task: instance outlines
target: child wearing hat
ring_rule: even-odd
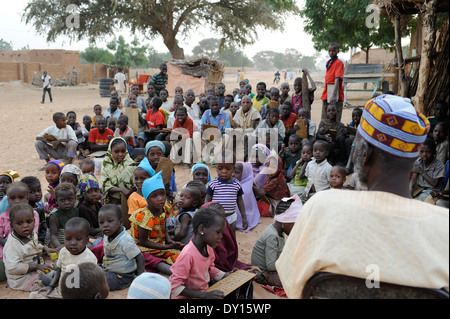
[[[167,218],[171,217],[173,212],[171,207],[166,201],[166,192],[164,183],[160,171],[152,177],[144,181],[142,188],[143,197],[147,200],[147,207],[139,209],[132,214],[130,218],[131,226],[131,233],[136,243],[146,259],[146,267],[152,267],[164,272],[170,274],[170,270],[168,266],[159,265],[154,263],[154,258],[150,260],[154,264],[147,263],[147,258],[152,256],[159,258],[159,263],[162,261],[169,265],[173,265],[177,258],[183,245],[182,243],[172,241],[169,236],[166,236],[166,222]]]
[[[282,199],[277,206],[273,224],[269,225],[260,235],[254,245],[251,256],[251,264],[254,266],[259,267],[261,271],[257,276],[256,281],[261,284],[265,285],[269,285],[282,288],[282,284],[278,275],[275,265],[275,263],[283,250],[285,242],[284,234],[289,235],[289,234],[293,227],[296,219],[302,207],[302,203],[298,195],[294,195],[293,197]]]

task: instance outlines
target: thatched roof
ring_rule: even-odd
[[[210,59],[205,57],[188,61],[180,60],[171,60],[168,62],[181,68],[183,74],[190,75],[198,78],[202,77],[206,79],[206,87],[213,87],[222,81],[224,72],[224,64],[220,61]]]
[[[403,15],[416,14],[420,12],[422,7],[426,0],[374,0],[373,3],[379,6],[381,14],[395,15],[400,14],[398,15]],[[449,0],[437,0],[437,12],[449,12]]]

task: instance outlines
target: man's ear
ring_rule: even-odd
[[[372,163],[374,158],[373,157],[376,152],[374,152],[374,150],[373,146],[368,143],[364,140],[362,142],[362,152],[361,154],[362,158],[362,162],[364,166],[368,166]]]

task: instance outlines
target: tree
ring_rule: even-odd
[[[341,51],[346,51],[350,48],[359,48],[366,53],[366,63],[368,63],[369,55],[369,49],[373,46],[378,46],[393,50],[395,43],[394,29],[391,23],[386,16],[379,16],[379,27],[378,29],[365,22],[371,13],[365,10],[374,1],[370,0],[347,0],[343,1],[325,0],[320,1],[314,0],[305,0],[305,6],[301,9],[300,14],[305,20],[305,25],[304,30],[313,36],[314,48],[318,51],[323,50],[327,50],[330,43],[339,43]]]
[[[113,61],[114,57],[108,50],[96,47],[89,47],[80,53],[80,58],[94,65],[94,82],[96,79],[96,64],[101,63],[105,64],[109,64]]]
[[[139,46],[139,42],[136,36],[130,44],[127,43],[122,35],[117,38],[115,38],[107,44],[107,48],[113,51],[114,60],[110,63],[122,67],[128,67],[133,66],[135,67],[142,66],[148,63],[148,60],[146,56],[148,50],[148,46]]]
[[[274,58],[277,54],[278,53],[273,51],[267,50],[263,51],[260,51],[255,54],[252,58],[256,68],[266,71],[266,70],[270,70],[274,68],[273,62]]]
[[[103,38],[108,35],[113,35],[118,31],[128,27],[134,35],[137,31],[150,39],[160,36],[174,59],[184,59],[184,50],[179,46],[178,39],[180,35],[189,36],[190,32],[195,31],[201,26],[206,26],[212,31],[221,36],[221,49],[231,45],[243,46],[254,43],[257,38],[257,30],[261,27],[272,30],[282,30],[284,18],[289,14],[299,12],[294,0],[223,0],[217,1],[195,0],[169,0],[159,1],[137,0],[132,1],[88,0],[30,0],[24,11],[22,18],[28,24],[32,24],[38,33],[46,35],[47,41],[55,41],[58,36],[67,36],[72,40],[80,40],[86,38],[93,44],[99,38]],[[70,13],[66,12],[69,5],[77,10]]]
[[[4,40],[1,37],[0,39],[0,50],[13,50],[13,47],[12,42],[8,42]]]
[[[199,44],[194,47],[192,51],[194,57],[207,57],[214,60],[219,60],[225,63],[226,66],[233,67],[245,67],[254,65],[253,63],[241,50],[237,49],[233,46],[220,50],[220,39],[210,38],[200,40]]]

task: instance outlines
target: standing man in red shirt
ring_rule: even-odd
[[[343,85],[344,71],[344,63],[339,59],[337,55],[339,52],[339,45],[335,43],[331,43],[328,48],[328,52],[330,57],[326,64],[325,87],[321,98],[322,100],[322,113],[321,118],[326,120],[327,116],[327,108],[330,103],[336,105],[337,113],[336,121],[340,122],[341,120],[343,107],[344,95]],[[334,85],[334,90],[329,92],[328,87],[329,84]]]

